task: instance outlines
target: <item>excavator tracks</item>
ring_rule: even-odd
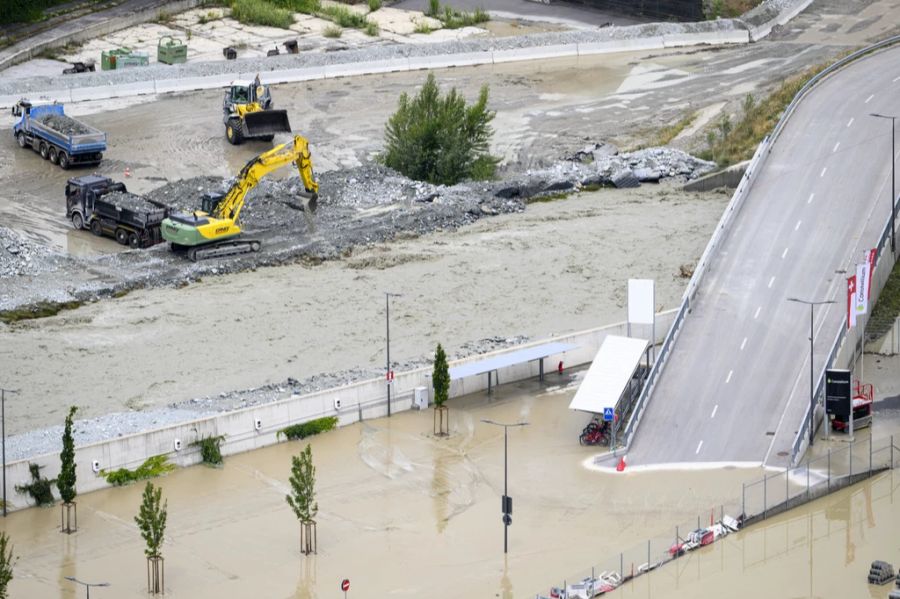
[[[208,259],[253,252],[258,252],[261,247],[261,241],[253,239],[241,239],[239,240],[228,240],[202,246],[184,248],[184,252],[188,259],[195,262]]]

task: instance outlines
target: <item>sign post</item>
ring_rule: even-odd
[[[826,415],[831,416],[840,416],[845,418],[852,417],[851,371],[844,369],[826,369],[825,378],[825,407]],[[830,436],[830,421],[826,426],[826,436]]]
[[[341,583],[340,587],[344,594],[345,599],[350,588],[350,583],[349,579],[343,579]]]

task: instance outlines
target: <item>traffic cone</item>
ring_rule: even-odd
[[[126,177],[130,177],[131,176],[131,172],[129,167],[126,167],[124,172],[124,176]]]
[[[621,472],[625,470],[626,466],[626,457],[627,456],[623,455],[618,463],[616,467],[616,471]]]

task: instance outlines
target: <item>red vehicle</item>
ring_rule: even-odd
[[[852,399],[853,427],[855,431],[871,425],[872,417],[872,411],[874,400],[874,390],[871,384],[862,385],[857,381],[855,385],[854,394]],[[840,416],[836,415],[831,422],[832,429],[841,432],[849,432],[850,424],[848,417]]]

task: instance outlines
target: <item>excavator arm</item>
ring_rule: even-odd
[[[318,185],[313,176],[312,162],[308,142],[303,136],[295,135],[292,143],[281,144],[249,161],[242,169],[235,182],[215,209],[211,215],[218,219],[228,219],[237,222],[248,193],[256,186],[261,178],[291,162],[295,162],[306,192],[303,196],[308,200],[309,209],[314,211],[318,193]]]

